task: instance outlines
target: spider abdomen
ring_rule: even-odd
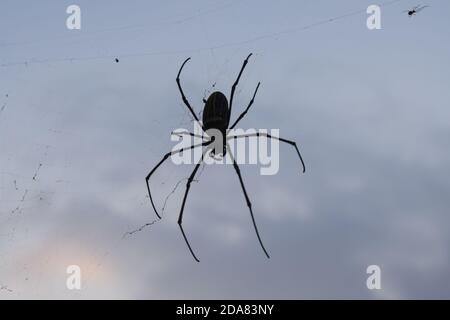
[[[229,112],[228,103],[227,99],[223,93],[217,91],[211,94],[207,100],[203,112],[203,125],[205,130],[212,129],[216,129],[225,134],[227,128],[228,122]]]

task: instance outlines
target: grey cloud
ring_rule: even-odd
[[[376,34],[355,27],[358,18],[278,39],[210,52],[189,52],[194,57],[182,76],[186,93],[199,113],[204,92],[217,82],[216,89],[228,92],[243,59],[250,50],[256,53],[241,81],[233,116],[246,105],[258,81],[263,81],[254,105],[242,123],[242,127],[281,128],[281,135],[298,141],[307,166],[307,174],[301,175],[297,156],[290,146],[280,145],[280,172],[275,176],[261,176],[255,166],[241,166],[264,243],[273,257],[267,261],[258,243],[237,177],[231,166],[207,166],[198,183],[194,183],[185,209],[185,229],[202,263],[193,262],[176,223],[185,186],[183,182],[169,199],[163,220],[123,239],[124,234],[156,219],[146,194],[144,176],[173,145],[169,138],[170,131],[181,126],[190,129],[190,119],[176,89],[175,75],[186,54],[120,59],[120,64],[98,61],[40,65],[6,70],[0,84],[11,91],[7,108],[0,116],[0,284],[9,286],[14,292],[0,291],[0,298],[399,298],[449,298],[449,273],[448,190],[448,102],[448,44],[442,42],[441,13],[430,10],[419,19],[407,24],[388,13],[384,32]],[[188,176],[193,166],[176,166],[168,161],[151,182],[159,208],[178,180]],[[152,31],[162,38],[160,46],[194,47],[200,42],[197,27],[191,22],[182,29]],[[65,266],[79,263],[84,271],[83,291],[70,293],[65,287]],[[366,267],[375,263],[382,268],[382,290],[374,293],[366,288]],[[250,30],[233,28],[225,31],[215,24],[218,40],[248,35]],[[91,53],[110,41],[104,38],[96,46],[81,39],[73,55]],[[294,20],[293,10],[272,8],[281,15],[270,23]],[[431,34],[426,41],[429,51],[410,41],[418,32]],[[26,189],[30,190],[21,214],[11,214]],[[246,13],[231,8],[220,19],[237,19]],[[325,14],[319,5],[309,4],[313,21]],[[145,44],[128,39],[129,52]],[[43,164],[36,181],[31,180],[39,163]],[[360,7],[359,1],[347,1],[348,8]],[[336,4],[330,4],[326,12],[340,11]],[[271,4],[260,14],[269,18]],[[28,52],[12,49],[20,58]],[[424,29],[425,21],[436,29]],[[16,190],[12,181],[17,180],[20,190]],[[43,48],[43,55],[55,45]]]

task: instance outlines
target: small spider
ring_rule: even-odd
[[[249,137],[258,137],[262,136],[271,139],[275,139],[292,145],[296,150],[301,162],[304,174],[305,166],[302,157],[296,144],[296,142],[278,137],[272,136],[266,133],[257,133],[238,135],[228,135],[229,130],[234,129],[237,124],[246,114],[252,105],[260,84],[259,82],[252,97],[247,107],[234,122],[230,127],[231,112],[235,91],[241,76],[252,53],[245,60],[236,80],[231,89],[229,108],[227,99],[223,93],[217,91],[212,93],[207,100],[204,100],[205,105],[203,111],[203,119],[202,124],[188,101],[182,89],[180,82],[180,75],[183,68],[190,58],[186,59],[179,70],[176,80],[183,101],[198,124],[205,133],[210,129],[218,130],[222,134],[223,140],[223,149],[222,156],[226,156],[227,150],[233,162],[233,166],[239,179],[246,202],[249,209],[255,231],[260,244],[267,258],[270,258],[263,244],[257,227],[252,209],[252,205],[248,196],[240,171],[239,167],[231,153],[230,147],[227,142],[228,140]],[[152,175],[162,163],[166,161],[170,156],[199,147],[207,147],[202,154],[202,157],[195,167],[188,179],[184,195],[178,220],[178,224],[185,241],[194,259],[199,263],[199,260],[194,253],[183,229],[182,222],[184,208],[191,184],[197,172],[203,161],[205,154],[211,149],[210,146],[214,140],[212,136],[209,140],[208,135],[204,136],[195,134],[190,132],[182,132],[184,134],[196,137],[200,137],[208,140],[201,143],[182,148],[166,153],[162,159],[149,173],[146,177],[146,184],[152,206],[158,218],[162,219],[154,204],[150,191],[149,180]],[[214,155],[214,148],[210,154]]]
[[[407,13],[409,17],[411,17],[429,6],[427,5],[421,6],[423,5],[418,5],[412,8],[413,9],[403,11],[403,13]]]

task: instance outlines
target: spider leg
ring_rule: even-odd
[[[275,139],[289,144],[295,147],[296,150],[302,164],[304,174],[306,170],[305,165],[305,164],[299,150],[295,141],[293,141],[278,137],[265,133],[261,133],[257,132],[259,133],[243,134],[245,135],[229,136],[228,135],[227,140],[241,138],[250,137],[254,137],[254,136],[258,137],[263,136],[271,139]]]
[[[228,119],[228,125],[230,121],[232,108],[233,100],[236,88],[239,82],[241,76],[248,62],[248,60],[252,55],[252,53],[251,52],[245,60],[239,73],[237,78],[232,87],[230,98],[229,114]]]
[[[179,76],[180,77],[181,72],[184,67],[184,65],[192,58],[187,58],[183,63],[179,71],[177,76],[176,81],[184,103],[190,111],[194,118],[197,122],[202,128],[203,130],[203,126],[201,125],[199,120],[193,109],[187,99],[185,95],[181,86],[180,80]]]
[[[247,205],[249,209],[253,225],[258,239],[262,249],[267,257],[267,258],[271,258],[270,257],[265,248],[263,244],[257,227],[252,209],[252,205],[248,196],[242,177],[240,171],[240,169],[233,156],[232,157],[231,149],[227,143],[227,146],[228,152],[233,162],[233,165],[235,170],[237,174],[244,194],[246,201]]]
[[[203,161],[204,156],[208,150],[208,147],[202,155],[202,157],[195,167],[193,171],[188,179],[186,186],[186,190],[183,199],[179,216],[178,220],[178,224],[182,233],[184,239],[194,259],[198,262],[200,262],[193,251],[189,242],[182,226],[182,221],[184,209],[188,193],[189,193],[190,187],[193,180],[199,168]]]
[[[162,159],[149,173],[146,177],[146,183],[149,196],[152,206],[158,218],[161,219],[161,217],[158,213],[155,206],[151,195],[149,183],[149,180],[152,174],[158,169],[160,165],[164,162],[172,155],[173,155],[189,150],[196,148],[196,147],[205,146],[209,145],[212,142],[208,141],[200,144],[192,145],[192,146],[179,149],[166,153]]]
[[[204,139],[208,139],[208,137],[204,135],[201,135],[189,132],[190,131],[182,131],[178,132],[172,131],[171,133],[172,135],[176,135],[180,137],[184,135],[188,135],[190,136],[199,138]]]
[[[242,114],[241,114],[230,128],[231,129],[233,129],[238,123],[246,114],[254,102],[255,97],[257,92],[260,85],[260,81],[257,86],[253,96],[249,103],[249,104]]]

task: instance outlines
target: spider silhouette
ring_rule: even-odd
[[[401,13],[407,13],[409,17],[411,17],[429,6],[427,5],[421,6],[423,5],[418,5],[414,7],[413,8],[408,10],[405,10]]]
[[[191,58],[186,59],[181,66],[176,79],[177,84],[183,101],[195,120],[205,133],[211,129],[218,130],[223,138],[223,144],[222,156],[226,156],[227,150],[233,162],[234,169],[239,179],[246,202],[249,209],[251,218],[257,237],[262,249],[267,257],[270,258],[262,242],[255,220],[251,203],[244,184],[238,164],[232,155],[230,147],[227,141],[231,139],[237,139],[249,137],[265,137],[271,139],[275,139],[292,145],[296,150],[301,162],[304,174],[305,170],[305,165],[296,143],[296,142],[278,137],[265,133],[255,133],[239,135],[227,135],[228,131],[234,128],[246,114],[254,102],[260,84],[259,82],[247,107],[234,122],[230,127],[230,121],[235,91],[244,70],[252,53],[244,61],[244,62],[236,80],[233,85],[231,90],[229,108],[227,99],[224,94],[218,91],[212,93],[207,100],[204,100],[205,105],[203,109],[203,118],[201,123],[186,97],[180,83],[180,75],[185,65]],[[174,150],[165,154],[160,162],[152,169],[146,177],[146,183],[149,196],[152,206],[158,218],[162,219],[156,208],[150,191],[149,180],[152,175],[170,156],[199,147],[206,147],[206,150],[202,152],[202,156],[189,177],[187,182],[178,220],[178,224],[184,239],[194,259],[199,262],[187,238],[182,225],[183,214],[187,197],[192,183],[198,170],[204,159],[205,154],[211,149],[210,146],[214,141],[214,137],[208,138],[208,135],[199,135],[189,132],[183,132],[182,134],[208,139],[207,141],[187,147]],[[214,148],[211,153],[214,155]]]

